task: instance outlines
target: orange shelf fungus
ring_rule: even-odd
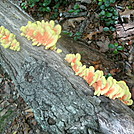
[[[20,43],[14,38],[16,38],[14,34],[12,33],[7,29],[3,26],[1,26],[0,29],[0,41],[1,45],[5,48],[8,48],[15,51],[19,51],[20,49]]]
[[[110,98],[111,99],[116,99],[116,98],[120,100],[125,104],[127,105],[131,105],[133,104],[133,100],[131,98],[131,94],[128,87],[124,81],[117,81],[112,77],[108,77],[108,79],[106,79],[103,73],[103,71],[97,70],[95,71],[94,67],[92,66],[91,66],[88,68],[80,62],[81,58],[81,56],[78,52],[75,56],[75,54],[67,54],[65,58],[66,61],[71,64],[71,66],[75,73],[75,75],[77,75],[83,78],[89,85],[89,86],[93,86],[95,91],[94,90],[94,95],[101,96],[99,95],[104,95]]]
[[[33,22],[33,24],[30,20],[26,26],[22,26],[20,30],[22,31],[21,35],[27,37],[28,40],[32,40],[33,44],[32,42],[33,47],[34,45],[39,46],[41,45],[45,46],[45,50],[46,49],[56,50],[58,54],[59,53],[63,50],[57,49],[56,48],[56,44],[58,40],[60,37],[61,30],[61,26],[59,24],[55,25],[55,22],[52,20],[49,22],[42,20],[41,22],[39,21]]]

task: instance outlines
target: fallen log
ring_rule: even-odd
[[[8,29],[17,36],[17,40],[21,43],[21,49],[18,53],[11,50],[5,49],[0,45],[0,62],[2,66],[8,73],[11,77],[15,84],[20,94],[28,104],[33,110],[35,117],[44,130],[51,134],[93,134],[91,133],[100,134],[133,134],[134,126],[134,112],[127,106],[122,103],[118,100],[111,100],[103,96],[97,97],[93,95],[93,91],[91,87],[89,87],[83,79],[79,77],[74,75],[74,73],[65,60],[64,61],[65,54],[69,52],[62,44],[71,42],[67,39],[61,38],[58,44],[63,51],[62,55],[50,50],[46,50],[42,47],[33,47],[30,41],[20,35],[20,27],[27,24],[28,21],[34,21],[34,19],[29,16],[17,6],[8,0],[4,2],[0,0],[0,25],[2,25]]]

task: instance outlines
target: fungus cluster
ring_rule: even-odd
[[[106,79],[103,73],[103,71],[97,70],[95,72],[95,68],[92,66],[91,66],[88,68],[80,62],[81,58],[81,56],[78,52],[75,56],[75,54],[67,54],[65,58],[66,61],[71,64],[71,66],[75,73],[75,75],[77,75],[83,78],[90,86],[94,87],[95,93],[94,91],[94,95],[101,96],[99,95],[104,95],[110,98],[111,99],[116,99],[116,98],[120,100],[127,105],[132,105],[133,103],[132,99],[131,98],[131,94],[128,87],[124,81],[117,81],[112,77],[108,77],[108,79]]]
[[[83,78],[90,86],[94,87],[95,93],[94,91],[94,95],[101,96],[99,95],[104,95],[110,98],[111,99],[116,99],[116,98],[120,100],[127,105],[132,105],[133,103],[132,99],[131,98],[131,94],[128,87],[124,81],[117,81],[112,77],[108,77],[108,79],[105,78],[103,71],[99,70],[96,70],[95,72],[95,68],[92,66],[91,65],[88,69],[84,64],[83,66],[80,60],[81,60],[81,56],[78,52],[75,56],[75,54],[67,54],[65,58],[66,61],[71,64],[71,66],[75,73],[75,75],[77,75]],[[47,49],[56,50],[59,54],[62,50],[56,48],[56,44],[58,40],[60,37],[61,30],[61,26],[59,24],[55,25],[55,23],[52,19],[50,22],[45,22],[43,19],[40,23],[40,21],[37,21],[33,23],[29,21],[27,25],[26,26],[22,26],[20,30],[22,31],[21,35],[27,37],[28,40],[32,39],[31,40],[33,41],[32,45],[36,45],[38,46],[42,45],[46,47],[44,48]],[[4,48],[8,48],[15,51],[19,51],[20,49],[20,43],[15,39],[15,35],[8,30],[3,26],[1,26],[0,29],[0,40],[1,44]]]
[[[16,39],[15,40],[16,36],[3,26],[1,26],[0,29],[0,41],[1,45],[5,48],[8,48],[15,51],[19,51],[20,49],[20,44]]]
[[[36,45],[38,46],[42,45],[46,47],[44,48],[47,49],[56,50],[56,45],[57,41],[60,37],[61,30],[61,26],[59,24],[55,25],[55,23],[52,19],[50,22],[45,22],[43,19],[40,23],[40,21],[37,21],[33,23],[30,20],[26,26],[22,26],[20,30],[22,31],[21,35],[27,37],[28,40],[32,40],[32,45]],[[59,52],[60,52],[59,48],[58,51]]]

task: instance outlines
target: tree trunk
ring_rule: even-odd
[[[0,0],[0,25],[2,25],[8,29],[13,33],[17,35],[17,39],[21,45],[21,51],[17,52],[8,49],[4,49],[1,45],[0,48],[0,62],[1,64],[9,74],[14,82],[20,94],[33,110],[35,117],[44,130],[51,134],[102,134],[100,133],[109,134],[134,134],[134,112],[128,107],[117,100],[111,100],[103,96],[97,97],[93,95],[93,91],[83,79],[79,77],[74,75],[74,73],[64,60],[65,55],[69,51],[61,45],[66,42],[68,44],[69,40],[62,38],[58,44],[64,51],[62,54],[58,54],[50,50],[46,50],[42,47],[34,47],[31,45],[31,41],[29,41],[24,37],[20,37],[20,27],[27,24],[28,21],[35,21],[18,7],[9,1],[4,2]]]

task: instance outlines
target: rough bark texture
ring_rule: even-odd
[[[134,22],[129,22],[131,23],[121,25],[119,24],[116,25],[117,33],[118,38],[123,41],[134,40]]]
[[[17,87],[20,94],[24,99],[32,108],[34,112],[36,118],[39,123],[48,133],[53,134],[102,134],[100,133],[108,134],[134,134],[134,112],[126,106],[117,100],[110,100],[103,96],[99,97],[93,96],[93,92],[91,88],[85,82],[81,77],[75,76],[71,68],[69,68],[63,58],[67,52],[67,50],[63,48],[65,53],[59,54],[49,50],[44,50],[43,47],[34,47],[31,45],[31,41],[29,41],[25,38],[20,36],[20,32],[19,30],[22,25],[26,25],[28,20],[35,21],[19,8],[12,4],[11,2],[7,1],[6,2],[0,1],[0,25],[4,26],[12,32],[17,35],[17,39],[21,44],[21,51],[17,52],[8,49],[4,49],[1,45],[0,48],[0,60],[1,64],[7,71],[11,77]],[[61,45],[63,42],[61,38]]]

